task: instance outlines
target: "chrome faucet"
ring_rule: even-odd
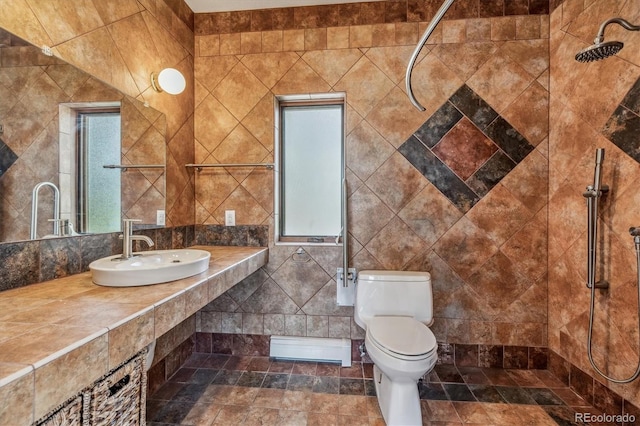
[[[69,220],[70,219],[48,219],[48,221],[57,224],[57,230],[55,236],[61,237],[65,236],[69,236],[73,234],[73,227]]]
[[[121,260],[125,260],[130,258],[134,256],[132,246],[132,242],[136,240],[140,241],[144,241],[149,247],[153,247],[154,243],[152,239],[146,236],[142,235],[133,235],[133,228],[132,224],[135,222],[140,222],[140,219],[123,219],[123,233],[120,237],[123,241],[123,252],[121,256],[115,259]]]

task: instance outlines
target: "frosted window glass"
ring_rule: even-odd
[[[115,229],[120,229],[121,203],[121,171],[117,169],[104,169],[103,164],[121,164],[120,125],[120,113],[92,113],[83,116],[86,134],[87,186],[87,228],[85,232],[96,233],[111,232]]]
[[[282,115],[282,236],[335,236],[341,232],[341,196],[343,137],[343,105],[329,105],[327,106],[307,106],[283,107]]]

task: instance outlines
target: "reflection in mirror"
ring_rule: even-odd
[[[166,119],[164,115],[55,57],[45,55],[37,48],[0,28],[0,242],[27,240],[33,233],[30,218],[36,218],[33,228],[36,238],[78,233],[119,232],[122,218],[142,219],[143,226],[156,225],[157,212],[165,210],[165,185]],[[56,212],[54,196],[56,189],[59,193],[59,206]],[[106,165],[130,165],[128,168],[105,168]],[[36,195],[33,190],[40,183],[50,183],[41,186]]]
[[[71,216],[77,218],[77,229],[83,233],[109,232],[114,229],[118,229],[121,207],[121,199],[120,192],[121,184],[120,173],[111,169],[101,167],[105,164],[117,164],[120,160],[121,143],[120,142],[121,125],[120,107],[103,111],[89,109],[77,111],[77,180],[76,200],[70,204],[73,210]]]

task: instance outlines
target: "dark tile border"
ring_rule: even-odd
[[[500,345],[478,345],[447,343],[438,343],[438,365],[445,364],[454,365],[458,367],[476,367],[510,369],[547,369],[549,364],[548,359],[548,349],[545,347],[535,347]]]
[[[508,369],[538,369],[543,370],[549,368],[548,357],[548,349],[544,347],[515,346],[444,343],[438,342],[438,360],[436,369],[440,369],[445,372],[450,364],[459,367],[478,367]],[[202,348],[202,352],[242,356],[256,356],[269,357],[270,335],[257,335],[222,333],[211,333],[197,332],[195,336],[196,348]],[[364,340],[358,339],[352,339],[352,361],[361,362],[365,365],[372,362],[367,355],[361,359],[358,347]]]
[[[209,13],[198,13],[194,15],[195,35],[201,35],[262,31],[323,28],[345,26],[429,21],[441,4],[441,0],[395,0],[391,1],[353,3],[318,6],[310,6]],[[545,0],[537,0],[493,3],[482,0],[471,0],[454,3],[443,19],[449,20],[483,18],[522,15],[543,15],[549,13],[549,2]]]
[[[552,350],[549,350],[549,371],[557,377],[562,382],[567,385],[589,404],[606,414],[615,415],[628,413],[635,415],[637,419],[640,414],[640,409],[632,403],[628,401],[607,387],[598,380],[582,370]]]
[[[150,395],[154,393],[167,382],[170,377],[180,369],[180,368],[194,352],[195,346],[195,338],[192,336],[176,346],[168,355],[154,364],[147,372],[147,394]]]
[[[121,232],[113,233],[88,235],[27,241],[0,243],[0,262],[3,266],[0,270],[0,291],[8,290],[88,271],[91,262],[100,258],[122,253],[122,243],[119,237]],[[159,250],[183,248],[195,245],[251,246],[268,247],[268,225],[226,227],[214,225],[188,225],[172,227],[136,229],[133,234],[145,235],[151,238],[155,244],[152,250]],[[150,250],[146,245],[138,241],[134,241],[134,251]]]
[[[122,244],[118,233],[114,233],[87,235],[26,241],[0,243],[0,264],[4,265],[0,272],[0,291],[7,290],[88,271],[90,262],[103,257],[122,253]],[[174,248],[182,248],[192,245],[194,241],[194,226],[173,227],[135,230],[135,234],[147,235],[155,241],[153,249],[158,250]],[[150,249],[136,241],[135,250],[140,251]]]
[[[607,414],[640,414],[640,409],[552,351],[544,347],[439,343],[439,360],[433,371],[418,384],[421,399],[489,402],[534,405],[541,405],[561,418],[570,418],[564,402],[548,387],[521,387],[513,380],[508,370],[523,369],[547,370],[563,384],[569,387],[589,404]],[[296,362],[272,360],[268,358],[270,336],[197,332],[164,359],[157,362],[148,373],[150,394],[161,387],[181,367],[184,374],[194,377],[182,381],[199,384],[195,373],[198,368],[216,369],[214,384],[310,391],[330,394],[375,395],[375,388],[371,379],[371,366],[366,359],[362,362],[354,359],[354,363],[362,368],[361,374],[343,376],[339,370],[337,374],[321,374],[318,368],[315,375],[294,374]],[[352,346],[356,348],[360,340],[352,340]]]
[[[195,244],[206,245],[241,246],[250,246],[267,247],[269,241],[267,225],[242,225],[238,226],[208,225],[195,225]]]

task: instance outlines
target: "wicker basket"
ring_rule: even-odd
[[[35,423],[36,426],[80,426],[84,425],[83,412],[83,395],[78,395],[57,409],[51,414],[47,416],[43,419]]]
[[[101,380],[85,394],[85,402],[89,408],[88,424],[93,426],[114,425],[141,426],[145,425],[146,385],[146,372],[144,367],[146,351],[143,351]]]

